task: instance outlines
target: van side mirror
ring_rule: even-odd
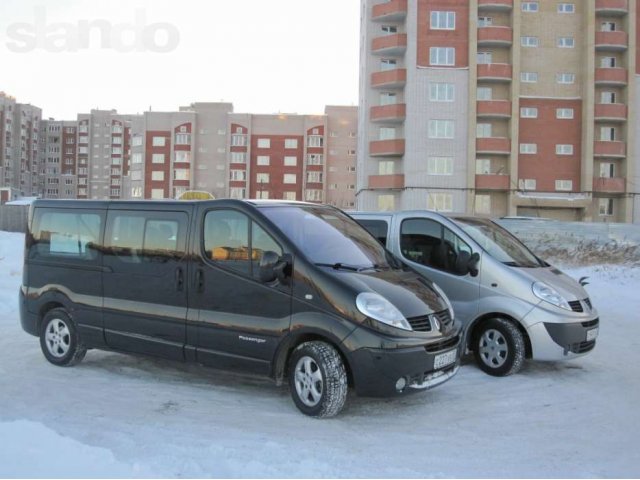
[[[473,277],[478,276],[478,269],[477,267],[480,259],[480,255],[477,252],[472,254],[466,251],[459,251],[455,262],[454,269],[455,273],[459,275],[465,275],[469,274]]]
[[[262,283],[270,283],[278,279],[281,283],[285,283],[287,277],[290,269],[291,260],[289,255],[283,255],[281,258],[276,252],[270,251],[264,251],[259,264],[259,278]]]

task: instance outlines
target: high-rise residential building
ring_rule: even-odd
[[[7,192],[11,193],[10,197],[37,195],[39,188],[38,170],[39,166],[39,132],[42,113],[40,108],[27,104],[18,103],[14,98],[0,91],[0,187],[5,188]]]
[[[355,209],[357,132],[358,110],[355,106],[327,106],[325,110],[328,131],[327,144],[328,155],[327,160],[326,193],[326,203],[345,209]]]
[[[124,179],[128,174],[130,158],[131,124],[138,115],[128,115],[118,114],[116,110],[92,110],[87,114],[79,114],[77,118],[77,198],[84,199],[114,199],[127,198],[122,189]]]
[[[521,215],[596,221],[640,221],[639,184],[635,117],[637,109],[636,87],[640,82],[637,58],[638,12],[635,1],[619,0],[529,0],[361,0],[361,63],[358,165],[358,208],[363,209],[398,209],[429,208],[441,211],[493,215]]]
[[[61,121],[50,119],[40,121],[40,149],[39,154],[38,187],[37,195],[43,198],[51,198],[72,199],[77,198],[77,121]]]

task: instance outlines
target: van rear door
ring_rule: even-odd
[[[186,336],[188,258],[186,252],[191,205],[177,206],[160,204],[158,209],[148,210],[136,209],[126,204],[111,206],[108,212],[106,226],[103,282],[104,286],[104,330],[107,344],[114,349],[150,354],[175,359],[184,359],[184,348]]]

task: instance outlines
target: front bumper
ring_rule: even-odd
[[[533,359],[552,361],[574,358],[585,355],[595,348],[596,338],[591,338],[587,335],[598,334],[593,330],[599,328],[599,320],[597,312],[593,311],[591,316],[579,319],[571,318],[566,318],[563,322],[559,322],[557,317],[545,319],[528,327],[527,332],[531,342]]]
[[[349,358],[354,380],[355,389],[358,395],[382,397],[393,396],[430,389],[449,380],[457,373],[459,366],[461,343],[461,335],[459,333],[438,343],[404,348],[389,349],[379,348],[361,348],[351,353]],[[451,363],[442,367],[433,368],[436,356],[455,350],[455,360]],[[397,389],[397,381],[403,377],[405,385],[402,389]]]

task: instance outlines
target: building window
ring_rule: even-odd
[[[492,100],[492,88],[488,87],[478,87],[477,92],[477,100],[486,101]]]
[[[481,51],[477,53],[477,63],[480,64],[491,64],[492,62],[492,52],[487,52]]]
[[[244,164],[246,161],[246,152],[231,152],[231,157],[230,162],[233,163],[237,163]]]
[[[142,172],[139,170],[134,170],[136,171],[131,171],[131,180],[134,181],[140,181],[142,178]]]
[[[356,150],[354,149],[348,149],[347,151],[347,155],[350,156],[356,156]]]
[[[574,110],[571,108],[560,108],[556,109],[556,118],[559,119],[573,119],[574,117]]]
[[[395,162],[393,161],[381,160],[378,164],[378,174],[381,175],[390,175],[394,174],[395,166]]]
[[[536,179],[522,179],[524,180],[520,180],[519,185],[521,190],[535,190],[537,185]]]
[[[395,92],[381,92],[379,98],[379,103],[381,106],[388,105],[396,104],[397,102],[397,96]]]
[[[520,146],[520,153],[523,154],[536,154],[537,152],[537,144],[527,143],[521,143]]]
[[[604,104],[615,104],[616,102],[616,92],[604,91],[602,92],[601,93],[601,103]]]
[[[133,153],[131,157],[131,163],[134,164],[141,164],[142,162],[142,153]]]
[[[537,72],[521,72],[520,77],[521,82],[526,83],[536,83],[538,80],[538,76]]]
[[[158,136],[154,136],[152,139],[152,146],[155,147],[164,147],[166,144],[166,137]]]
[[[558,84],[573,84],[575,81],[575,74],[571,73],[558,73],[556,76],[556,80]]]
[[[521,7],[522,11],[525,12],[538,12],[539,9],[538,2],[534,2],[528,1],[526,2],[522,2]]]
[[[611,32],[616,31],[617,27],[615,22],[607,21],[601,23],[601,28],[600,30],[604,32]]]
[[[476,137],[479,138],[491,138],[492,136],[492,125],[487,123],[478,123],[476,126]]]
[[[560,48],[574,48],[575,44],[575,41],[573,37],[559,37],[557,40],[557,46]]]
[[[532,36],[522,36],[521,39],[521,46],[526,47],[538,47],[538,37]]]
[[[427,173],[430,175],[453,175],[453,157],[429,157],[427,164]]]
[[[230,188],[230,198],[235,199],[242,199],[246,197],[246,189],[244,188]]]
[[[323,143],[324,138],[322,136],[318,135],[309,135],[307,139],[307,146],[314,148],[312,147],[318,148],[323,147],[324,141]]]
[[[455,48],[449,47],[430,47],[430,65],[453,66],[455,63]]]
[[[430,83],[429,86],[429,97],[430,101],[435,102],[454,102],[454,85],[449,83]]]
[[[449,11],[432,11],[430,17],[430,25],[431,29],[438,30],[451,30],[455,29],[455,12]]]
[[[270,179],[270,174],[268,173],[259,173],[257,174],[256,175],[256,182],[259,184],[265,184],[269,183]]]
[[[478,19],[477,26],[480,28],[485,27],[492,26],[493,22],[491,17],[481,16]]]
[[[190,179],[190,170],[188,169],[175,169],[174,172],[174,180],[185,181],[189,181]]]
[[[298,147],[298,140],[294,138],[292,139],[289,138],[285,139],[285,149],[294,149]]]
[[[390,211],[395,209],[395,199],[394,195],[379,195],[377,198],[378,210],[383,211]]]
[[[393,25],[383,25],[381,26],[381,30],[385,35],[389,35],[397,33],[397,26]]]
[[[491,213],[491,195],[486,195],[479,194],[475,196],[475,214],[483,214],[487,215]]]
[[[175,154],[175,162],[180,163],[190,163],[191,161],[191,152],[187,151],[176,151]]]
[[[383,71],[387,71],[396,69],[397,65],[397,63],[395,59],[387,59],[383,58],[380,62],[380,70]]]
[[[295,191],[285,191],[283,194],[283,199],[286,200],[291,201],[295,201],[297,197]]]
[[[452,205],[452,194],[446,193],[429,193],[427,197],[427,209],[437,211],[446,212],[450,212],[453,210]]]
[[[479,175],[486,175],[491,173],[491,160],[489,159],[476,159],[476,174]]]
[[[323,163],[323,155],[321,154],[308,154],[307,157],[307,165],[322,165]]]
[[[600,178],[614,178],[615,176],[615,164],[613,163],[606,163],[604,162],[600,164],[600,175],[599,173]]]
[[[247,136],[243,134],[235,134],[231,135],[231,146],[238,146],[242,147],[247,146]]]
[[[162,171],[152,171],[151,181],[164,181],[164,172]]]
[[[323,191],[318,189],[307,189],[305,192],[305,199],[306,201],[317,202],[321,202],[323,199]]]
[[[613,216],[614,212],[613,203],[613,199],[611,198],[600,198],[599,201],[599,215],[602,216]]]
[[[288,184],[296,184],[297,180],[297,175],[295,174],[284,174],[283,179],[283,183]]]
[[[571,191],[572,189],[572,180],[556,180],[555,183],[555,187],[556,191]]]
[[[161,164],[165,163],[165,154],[159,153],[156,153],[152,154],[152,163],[157,164]]]
[[[164,197],[164,189],[152,189],[151,192],[151,198],[154,199],[163,199]]]
[[[575,5],[572,3],[559,3],[557,9],[558,13],[574,13],[575,11]]]
[[[600,140],[603,141],[616,141],[616,131],[615,127],[601,127],[600,132]]]
[[[270,139],[268,138],[259,138],[257,141],[257,148],[270,148]]]
[[[559,155],[573,155],[574,149],[573,145],[569,144],[557,144],[556,147],[556,154]]]
[[[297,157],[295,156],[285,156],[284,159],[284,166],[293,167],[295,167],[297,164]]]
[[[190,134],[186,133],[179,133],[175,135],[175,141],[176,145],[190,145],[191,141],[190,140]]]
[[[244,170],[230,170],[230,180],[233,181],[246,181],[246,171]]]
[[[521,118],[537,118],[538,116],[538,109],[534,107],[522,107],[520,110],[520,114]]]
[[[393,127],[380,127],[379,130],[379,140],[391,140],[396,138],[396,129]]]
[[[323,181],[323,172],[311,171],[307,173],[307,182],[310,183],[322,183]]]
[[[454,139],[454,121],[450,120],[430,120],[428,128],[429,130],[429,138],[433,138]]]
[[[270,158],[269,156],[259,155],[256,161],[258,166],[269,166],[270,164]]]
[[[261,190],[257,192],[257,194],[256,198],[261,199],[269,199],[269,193],[270,192]]]

